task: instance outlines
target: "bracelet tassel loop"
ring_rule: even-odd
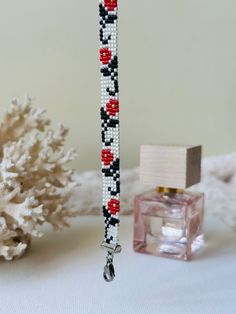
[[[108,242],[103,241],[101,245],[101,248],[106,250],[107,251],[106,262],[106,266],[105,264],[104,269],[103,276],[105,281],[110,282],[115,278],[115,271],[113,263],[113,260],[114,254],[120,253],[121,251],[121,246],[118,244],[115,245],[107,243]]]

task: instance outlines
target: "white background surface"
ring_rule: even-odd
[[[103,281],[102,274],[105,259],[104,252],[98,248],[103,235],[103,223],[101,217],[80,217],[74,221],[71,228],[59,233],[53,233],[48,229],[44,238],[34,239],[31,249],[23,259],[8,263],[4,262],[0,264],[0,314],[130,314],[236,314],[236,235],[216,218],[211,216],[206,218],[205,227],[206,239],[207,243],[204,251],[191,262],[183,262],[134,253],[132,249],[132,217],[122,217],[121,240],[123,247],[123,253],[115,257],[116,274],[116,280],[110,284]]]

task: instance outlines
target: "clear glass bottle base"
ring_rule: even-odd
[[[134,251],[136,252],[171,258],[186,260],[191,260],[194,254],[198,252],[204,245],[204,238],[202,229],[203,219],[203,194],[199,193],[195,194],[187,192],[180,194],[166,195],[155,192],[147,193],[137,196],[135,200],[135,209],[134,238],[133,243]]]
[[[155,240],[153,241],[149,239],[145,244],[145,242],[137,241],[133,240],[133,247],[135,252],[147,254],[169,258],[173,258],[188,261],[192,259],[192,256],[196,254],[204,245],[204,237],[202,233],[201,235],[197,236],[192,243],[189,249],[187,249],[187,247],[186,243],[176,243],[172,244],[170,243],[166,244],[162,243],[159,243]]]

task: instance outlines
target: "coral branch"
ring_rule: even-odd
[[[51,122],[44,117],[45,111],[41,109],[32,107],[32,98],[26,97],[22,103],[18,100],[14,99],[6,113],[0,126],[0,256],[7,260],[19,257],[25,252],[30,242],[32,236],[38,236],[42,235],[38,227],[46,222],[50,223],[55,229],[61,228],[68,225],[68,218],[74,216],[76,212],[67,209],[67,203],[73,189],[77,184],[73,177],[73,171],[66,167],[67,163],[71,161],[75,158],[76,154],[74,150],[64,151],[64,143],[69,130],[60,123],[55,131],[50,126]]]

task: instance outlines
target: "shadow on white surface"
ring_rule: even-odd
[[[44,236],[40,238],[33,238],[32,243],[27,252],[21,259],[10,262],[1,261],[0,266],[0,272],[2,280],[6,276],[8,280],[14,280],[14,274],[22,276],[27,275],[28,277],[33,276],[47,276],[51,273],[57,272],[75,264],[78,269],[97,254],[96,250],[99,250],[99,245],[103,236],[102,232],[102,219],[100,224],[98,220],[91,219],[92,217],[80,217],[74,221],[70,228],[55,232],[49,227],[44,227]],[[10,271],[11,276],[8,275]]]

